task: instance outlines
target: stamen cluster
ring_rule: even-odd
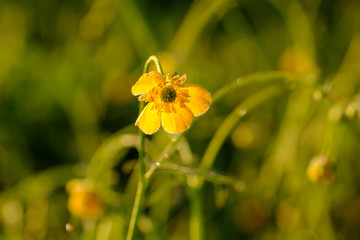
[[[165,130],[171,133],[177,133],[185,131],[191,125],[192,117],[200,115],[207,111],[211,102],[211,94],[199,86],[195,85],[183,86],[182,84],[186,79],[186,75],[181,76],[177,75],[167,75],[166,78],[158,72],[149,72],[151,73],[144,74],[132,88],[132,93],[135,95],[140,95],[139,100],[148,103],[147,105],[139,116],[135,124],[146,134],[151,134],[157,131],[161,123]]]

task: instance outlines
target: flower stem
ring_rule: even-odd
[[[236,79],[236,80],[229,83],[224,86],[215,93],[213,95],[213,103],[217,102],[224,97],[234,91],[241,87],[245,87],[251,84],[268,83],[281,82],[290,83],[312,87],[306,82],[295,74],[279,71],[269,71],[267,72],[260,72],[247,75]]]
[[[147,182],[144,176],[145,174],[145,153],[144,146],[145,136],[143,132],[139,129],[140,140],[139,153],[139,181],[137,189],[133,207],[131,216],[130,221],[129,228],[127,234],[126,240],[132,240],[134,235],[135,229],[143,200],[145,193]],[[140,102],[140,107],[139,105],[140,113],[144,107],[144,102]]]
[[[209,170],[213,163],[223,143],[236,125],[240,118],[246,115],[247,111],[252,110],[252,109],[280,93],[282,89],[278,86],[272,86],[258,92],[250,97],[242,103],[237,106],[233,112],[228,115],[228,116],[219,127],[215,133],[207,148],[201,161],[199,167],[202,170]],[[202,190],[201,192],[203,180],[204,179],[198,178],[196,185],[190,187],[191,194],[190,209],[190,239],[192,240],[203,239],[203,215],[201,206]]]
[[[144,72],[144,74],[148,72],[150,64],[153,61],[154,62],[157,68],[157,71],[163,75],[164,76],[163,70],[159,60],[155,55],[153,55],[149,57],[146,62],[144,66],[143,74]]]
[[[202,201],[202,193],[201,188],[194,188],[190,187],[189,189],[190,195],[190,215],[189,234],[190,240],[203,240],[204,238],[203,229],[203,223],[202,206],[203,202]]]
[[[134,203],[130,220],[129,228],[127,234],[126,240],[132,240],[134,236],[135,228],[140,213],[140,209],[145,195],[145,193],[149,180],[148,178],[145,178],[145,151],[144,146],[145,138],[145,134],[139,129],[140,142],[139,151],[139,181],[134,202]],[[151,62],[153,61],[157,68],[158,72],[164,75],[160,62],[156,56],[152,55],[147,60],[145,64],[143,74],[147,73]],[[139,115],[145,106],[145,103],[142,101],[139,106]]]

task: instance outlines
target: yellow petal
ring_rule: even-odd
[[[208,91],[201,87],[196,85],[188,85],[190,86],[183,87],[183,89],[187,89],[190,97],[188,98],[190,102],[186,103],[188,107],[192,112],[194,116],[198,116],[203,114],[208,110],[211,103],[211,95]]]
[[[149,103],[144,109],[141,113],[136,121],[135,125],[139,127],[145,134],[152,134],[159,130],[160,124],[160,115],[157,109],[154,108],[154,103]]]
[[[179,133],[184,131],[190,127],[192,120],[192,113],[189,108],[185,107],[181,107],[177,104],[173,104],[173,108],[175,111],[166,112],[162,112],[161,115],[161,122],[163,127],[167,132],[172,133]]]
[[[160,84],[164,84],[165,82],[165,80],[163,76],[158,72],[152,71],[152,72],[145,74],[143,74],[135,84],[136,85],[133,85],[131,90],[133,95],[137,95],[144,94],[148,92],[155,87],[156,87]]]

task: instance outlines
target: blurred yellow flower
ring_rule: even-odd
[[[277,209],[275,217],[277,226],[282,230],[287,231],[292,231],[296,229],[299,225],[300,224],[301,216],[299,209],[294,206],[290,203],[285,201],[281,201]]]
[[[140,100],[148,103],[141,113],[136,121],[135,125],[139,127],[145,134],[154,134],[160,127],[161,124],[165,130],[170,133],[179,133],[184,131],[190,127],[193,116],[198,116],[203,114],[208,110],[211,103],[211,94],[200,86],[194,85],[183,86],[182,84],[186,79],[186,74],[179,78],[179,74],[173,76],[167,75],[166,78],[158,72],[153,71],[149,73],[142,75],[132,88],[132,94],[136,96],[140,94]]]
[[[333,166],[331,162],[329,157],[324,155],[320,155],[320,156],[315,157],[311,160],[307,169],[307,174],[309,178],[312,182],[317,182],[322,180],[325,181],[329,181],[332,179],[333,173]]]
[[[297,74],[305,76],[311,73],[315,73],[316,69],[316,64],[315,62],[311,56],[306,50],[299,48],[287,48],[280,58],[279,63],[279,69],[286,71],[292,72]]]
[[[100,218],[103,214],[104,210],[104,206],[102,202],[90,183],[85,180],[73,179],[68,182],[66,186],[67,191],[69,195],[68,204],[68,209],[71,215],[79,218],[96,220]]]
[[[236,204],[233,210],[233,217],[234,225],[241,231],[248,234],[254,233],[259,231],[267,222],[269,217],[264,204],[258,201],[249,199],[250,200],[245,200],[240,202]]]

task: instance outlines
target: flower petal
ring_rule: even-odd
[[[188,98],[190,102],[186,103],[187,107],[191,110],[194,116],[198,116],[203,114],[208,110],[212,100],[211,95],[208,91],[201,87],[196,85],[188,85],[190,86],[183,87],[183,89],[187,89],[190,97]]]
[[[161,122],[163,127],[167,132],[172,133],[179,133],[184,131],[190,127],[192,120],[192,113],[190,109],[186,107],[181,107],[177,104],[173,104],[173,110],[176,110],[174,111],[166,112],[162,112],[161,115]]]
[[[149,73],[147,73],[142,75],[137,82],[133,85],[131,90],[133,95],[137,95],[144,94],[148,92],[155,87],[156,87],[160,84],[164,84],[165,83],[165,79],[159,72],[153,71]]]
[[[160,115],[157,109],[154,108],[154,103],[149,103],[143,110],[136,121],[135,125],[139,127],[145,134],[152,134],[159,130],[160,124]]]

